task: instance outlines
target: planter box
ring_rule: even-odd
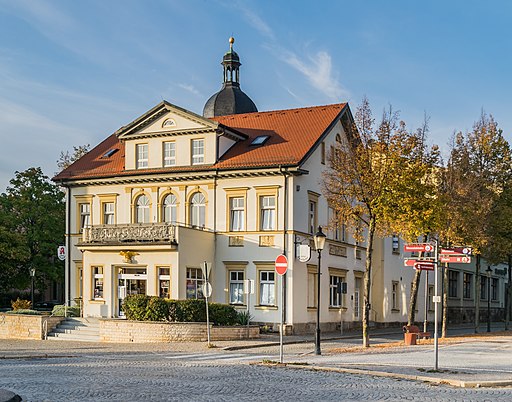
[[[65,318],[61,317],[52,317],[37,315],[5,314],[0,313],[0,339],[24,339],[43,340],[43,323],[46,319],[48,322],[48,333],[61,322]]]
[[[143,321],[133,321],[121,319],[100,319],[100,342],[137,343],[166,342],[193,341],[207,341],[207,330],[206,323],[175,323]],[[259,326],[250,326],[249,329],[245,326],[216,326],[210,325],[210,333],[211,341],[250,339],[259,338]]]

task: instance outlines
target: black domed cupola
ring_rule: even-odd
[[[203,116],[209,118],[217,116],[254,112],[258,111],[253,101],[240,89],[239,76],[240,59],[238,55],[233,49],[234,37],[229,38],[230,48],[223,57],[222,65],[224,74],[223,81],[223,86],[221,90],[210,97],[206,103],[203,110]]]

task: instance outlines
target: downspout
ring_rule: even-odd
[[[284,178],[284,208],[283,231],[283,255],[287,256],[288,225],[288,182],[289,172],[283,170],[282,166],[279,166],[279,169]],[[287,302],[287,273],[283,277],[283,309],[282,313],[283,317],[283,323],[286,324]]]
[[[70,209],[71,205],[71,187],[67,186],[66,189],[66,193],[67,197],[66,202],[66,234],[65,232],[66,240],[66,250],[67,248],[66,256],[65,277],[65,281],[67,288],[65,291],[65,305],[71,306],[70,294],[71,286],[71,238],[70,234],[71,230],[71,213]]]

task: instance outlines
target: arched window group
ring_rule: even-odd
[[[168,194],[164,199],[162,205],[162,222],[176,224],[177,220],[177,199],[176,195],[172,194]]]
[[[135,223],[149,223],[150,219],[150,201],[148,195],[143,194],[138,196],[135,203],[135,213],[134,215],[135,219]]]

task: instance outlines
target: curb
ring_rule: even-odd
[[[477,381],[467,381],[434,377],[415,375],[402,374],[371,370],[347,368],[336,367],[314,366],[295,364],[286,364],[282,364],[288,368],[305,369],[315,371],[338,372],[343,373],[374,376],[425,382],[440,384],[450,385],[455,387],[466,388],[495,387],[503,387],[512,385],[512,380],[499,380],[491,381],[487,380]]]

